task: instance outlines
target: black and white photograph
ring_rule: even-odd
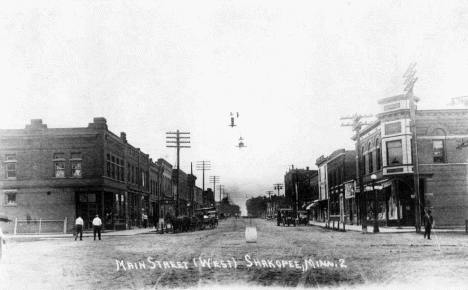
[[[158,0],[5,1],[0,9],[0,73],[2,81],[0,107],[0,289],[278,289],[467,289],[468,279],[468,1],[338,0],[334,1],[198,0],[164,1]]]

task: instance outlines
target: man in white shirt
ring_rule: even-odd
[[[96,213],[96,215],[92,222],[94,230],[94,240],[96,240],[96,232],[98,235],[99,240],[101,240],[101,230],[102,222],[98,215]]]
[[[80,236],[80,241],[82,241],[83,227],[84,223],[82,218],[80,217],[82,216],[78,216],[78,217],[75,222],[76,232],[75,241],[76,241],[78,237],[78,233]]]

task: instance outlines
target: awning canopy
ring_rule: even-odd
[[[364,185],[364,192],[374,191],[373,190],[373,185],[374,185],[375,190],[381,190],[384,188],[391,186],[392,182],[392,180],[386,179],[382,179],[384,180],[376,181],[374,184],[372,183],[368,183]],[[356,188],[356,192],[360,192],[360,189],[358,185]]]
[[[306,210],[308,210],[313,207],[316,207],[318,204],[318,200],[316,200],[310,203],[310,204],[306,206]]]

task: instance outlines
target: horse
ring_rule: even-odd
[[[167,213],[165,217],[165,222],[171,225],[173,233],[187,231],[190,229],[190,223],[191,219],[189,217],[183,216],[175,217],[170,214],[171,213]]]

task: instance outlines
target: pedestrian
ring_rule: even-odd
[[[280,211],[277,211],[277,226],[280,226],[282,220],[282,216]]]
[[[143,227],[146,229],[148,225],[148,217],[144,212],[142,217],[143,221]]]
[[[94,240],[96,240],[96,232],[98,235],[99,240],[101,240],[101,230],[102,222],[98,215],[96,213],[96,215],[92,222],[94,231]]]
[[[156,211],[153,216],[153,221],[155,229],[158,229],[159,223],[159,213],[160,212]]]
[[[84,224],[83,220],[80,215],[79,215],[75,222],[76,233],[75,240],[76,241],[78,237],[78,233],[80,236],[80,241],[82,241],[83,230],[83,226]]]
[[[425,227],[424,238],[426,238],[426,234],[429,240],[431,239],[430,236],[431,230],[433,226],[434,223],[432,215],[430,210],[428,210],[427,213],[424,218],[424,225]]]

